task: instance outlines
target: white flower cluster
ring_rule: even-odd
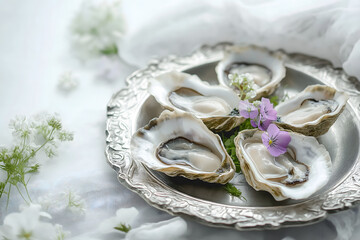
[[[12,213],[6,216],[4,220],[4,224],[0,228],[0,235],[1,239],[22,240],[32,239],[41,240],[60,240],[65,239],[68,233],[63,231],[62,226],[57,224],[54,225],[45,221],[51,219],[51,217],[48,213],[40,211],[41,207],[40,205],[32,204],[22,209],[20,213]]]
[[[79,58],[84,59],[91,57],[105,55],[114,55],[118,53],[117,45],[125,30],[125,23],[121,11],[121,5],[119,0],[113,1],[103,1],[98,2],[90,1],[85,1],[71,24],[71,36],[73,50],[77,54]]]
[[[44,112],[45,113],[38,114],[28,118],[24,116],[16,116],[15,119],[11,120],[8,127],[12,130],[12,134],[14,138],[15,143],[25,145],[22,153],[30,155],[35,149],[41,146],[46,142],[49,142],[44,148],[45,154],[49,157],[53,157],[56,153],[57,148],[59,143],[63,141],[69,141],[73,140],[73,135],[72,133],[62,129],[61,122],[60,118],[58,114],[51,114]],[[35,163],[38,161],[34,158],[30,158],[30,163]]]
[[[49,194],[38,198],[38,202],[42,207],[45,210],[51,213],[52,214],[60,214],[66,211],[68,211],[72,213],[75,217],[79,217],[85,215],[87,208],[85,200],[78,194],[74,191],[70,189],[67,190],[62,192],[61,192],[53,194]]]
[[[254,79],[253,75],[248,73],[240,74],[234,73],[236,74],[229,74],[228,78],[231,80],[230,84],[234,86],[240,91],[239,95],[240,99],[244,100],[253,98],[257,95],[255,90],[256,84],[254,83]]]

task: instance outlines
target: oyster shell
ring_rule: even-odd
[[[216,71],[219,82],[223,85],[231,88],[236,91],[238,90],[230,84],[229,74],[245,74],[247,73],[252,75],[254,79],[254,88],[256,91],[256,96],[252,99],[255,100],[271,95],[284,77],[286,72],[283,61],[281,60],[280,55],[276,55],[263,48],[252,46],[241,47],[237,46],[229,49],[226,53],[222,61],[220,61],[216,67]]]
[[[238,108],[239,99],[237,94],[227,88],[220,86],[214,86],[210,85],[206,82],[200,80],[196,75],[192,75],[180,72],[173,71],[161,75],[149,81],[148,92],[164,107],[169,110],[175,110],[189,112],[202,119],[208,128],[217,131],[228,131],[242,123],[245,119],[237,115],[230,115],[234,108]]]
[[[348,97],[347,93],[340,92],[328,86],[322,85],[311,85],[306,88],[300,93],[287,101],[282,103],[275,107],[278,116],[278,120],[275,124],[282,128],[287,129],[307,135],[316,137],[326,133],[345,108]]]
[[[331,174],[332,165],[330,155],[322,144],[319,144],[315,138],[292,132],[289,132],[291,140],[286,153],[278,157],[274,157],[268,153],[267,148],[262,143],[261,136],[263,132],[258,130],[245,130],[240,132],[235,139],[236,153],[239,159],[242,171],[248,183],[257,191],[262,190],[269,192],[278,201],[284,200],[289,198],[294,199],[304,199],[313,194],[327,183]]]
[[[133,136],[131,140],[131,152],[133,159],[140,161],[153,170],[161,171],[170,176],[182,176],[191,179],[199,179],[207,182],[225,184],[233,178],[235,171],[234,163],[228,154],[219,136],[213,133],[205,126],[201,120],[189,113],[164,110],[159,117],[151,120],[148,125],[138,130]]]

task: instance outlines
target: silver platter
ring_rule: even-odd
[[[127,87],[114,94],[108,105],[107,111],[106,142],[106,155],[108,161],[118,174],[119,181],[133,191],[137,193],[151,205],[175,215],[187,216],[208,225],[234,228],[239,230],[252,229],[274,229],[287,226],[296,226],[308,224],[324,219],[328,213],[348,208],[357,204],[360,200],[360,84],[357,79],[348,76],[340,69],[336,69],[327,61],[299,54],[289,54],[279,51],[285,58],[287,72],[286,77],[281,84],[280,91],[284,91],[291,95],[301,91],[308,85],[319,83],[325,84],[342,91],[347,92],[350,96],[346,109],[331,128],[328,133],[318,138],[319,142],[325,145],[330,153],[333,163],[333,172],[329,183],[322,189],[308,199],[300,201],[288,200],[279,202],[275,201],[269,193],[254,190],[249,186],[241,175],[236,176],[232,181],[242,192],[247,201],[229,195],[220,185],[203,183],[199,181],[191,181],[180,177],[172,178],[160,173],[149,170],[140,163],[133,160],[130,154],[130,140],[133,132],[147,124],[149,120],[159,115],[163,108],[147,92],[147,83],[150,78],[171,70],[177,70],[199,75],[201,79],[206,80],[213,84],[217,84],[215,69],[217,62],[222,59],[224,51],[232,44],[221,43],[214,46],[204,46],[189,56],[183,57],[172,56],[159,60],[153,61],[145,68],[134,73],[127,78]]]

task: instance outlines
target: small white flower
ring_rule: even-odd
[[[259,107],[261,103],[261,101],[257,100],[251,103],[256,107]]]
[[[9,127],[9,128],[14,130],[15,131],[21,131],[23,129],[28,127],[26,120],[26,117],[24,116],[16,116],[15,119],[10,120]]]
[[[33,132],[29,123],[28,119],[24,116],[16,116],[14,119],[10,120],[9,127],[9,128],[13,130],[12,134],[17,141],[21,141],[25,140],[26,145],[30,140],[31,136]]]
[[[185,221],[180,217],[176,217],[168,220],[155,223],[150,223],[144,224],[137,228],[130,230],[126,235],[125,240],[146,240],[150,239],[163,240],[169,240],[167,239],[175,240],[179,240],[184,239],[187,231],[187,225]]]
[[[67,71],[69,72],[64,72],[64,73],[60,75],[58,82],[58,89],[62,90],[60,91],[68,92],[73,91],[78,85],[78,80],[76,79],[71,71]]]
[[[51,194],[46,194],[48,195],[39,196],[37,200],[37,201],[41,206],[44,210],[49,211],[51,206],[54,204],[58,205],[58,201],[53,197],[52,196]]]
[[[63,230],[63,226],[58,224],[55,224],[56,234],[57,235],[56,240],[64,240],[70,236],[70,232],[69,231],[65,231]]]
[[[236,85],[241,85],[243,80],[243,78],[240,78],[238,74],[229,74],[228,77],[231,81],[231,85],[238,86]]]
[[[57,234],[56,227],[50,223],[40,221],[41,217],[51,218],[52,217],[48,214],[39,210],[41,209],[40,205],[36,205],[32,204],[27,207],[23,208],[20,213],[12,213],[7,215],[4,220],[4,224],[0,228],[0,235],[2,239],[21,240],[27,240],[31,239],[42,240],[48,240],[57,239]]]
[[[65,193],[65,197],[67,198],[67,207],[70,211],[76,215],[84,215],[86,211],[86,204],[85,200],[81,198],[81,196],[77,194],[77,193],[70,190],[69,190]]]
[[[254,82],[254,76],[252,74],[248,73],[243,73],[245,74],[240,74],[239,77],[240,78],[247,81],[248,83],[248,84],[252,85]]]
[[[245,99],[250,99],[255,97],[256,95],[256,91],[254,90],[252,90],[248,92],[247,91]]]
[[[254,77],[253,75],[248,73],[240,74],[235,73],[233,74],[229,74],[229,79],[231,79],[231,84],[239,90],[239,95],[240,99],[244,100],[253,98],[257,95],[255,89],[257,86],[254,81]]]
[[[127,226],[132,226],[136,217],[137,217],[138,213],[139,213],[137,209],[133,207],[129,208],[121,208],[117,210],[116,215],[115,217],[112,217],[103,221],[100,225],[98,229],[100,233],[105,234],[113,232],[120,232],[114,228],[117,227],[123,224]]]

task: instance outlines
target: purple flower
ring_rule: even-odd
[[[262,98],[261,100],[260,109],[260,113],[262,116],[262,118],[267,120],[274,121],[277,119],[277,113],[275,109],[274,111],[273,105],[268,98]]]
[[[263,143],[267,148],[269,152],[272,156],[277,157],[282,154],[283,154],[287,151],[287,147],[291,140],[291,138],[288,132],[284,131],[280,131],[278,127],[274,124],[270,124],[268,128],[267,133],[264,132],[262,135],[262,141]]]
[[[251,125],[255,128],[258,128],[263,131],[266,131],[268,127],[272,122],[273,121],[263,118],[263,117],[260,113],[255,119],[251,119],[250,121]]]
[[[239,111],[240,115],[244,117],[245,118],[255,119],[258,115],[258,109],[252,104],[247,100],[243,101],[241,100],[239,103]]]
[[[258,120],[256,119],[251,119],[250,122],[253,127],[256,128],[258,127]]]
[[[257,124],[259,129],[263,131],[267,131],[267,130],[269,126],[272,122],[273,121],[265,118],[263,118],[262,114],[258,119],[258,123]]]

